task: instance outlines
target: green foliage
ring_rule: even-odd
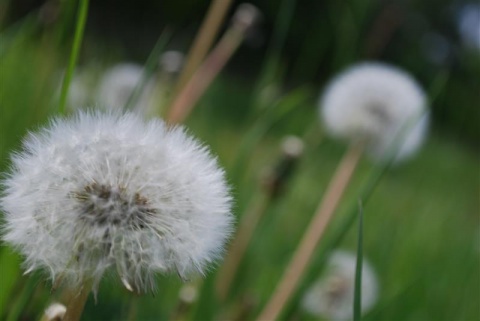
[[[320,274],[327,253],[336,247],[356,248],[358,233],[352,229],[352,205],[355,210],[359,194],[370,197],[365,209],[362,249],[377,271],[380,281],[380,302],[363,320],[396,320],[419,321],[455,320],[464,321],[480,319],[479,292],[480,276],[478,155],[445,134],[443,124],[476,122],[469,112],[478,113],[478,108],[466,113],[450,107],[442,111],[440,106],[473,106],[476,68],[471,73],[460,76],[454,72],[443,78],[433,72],[424,82],[431,83],[437,78],[440,90],[436,111],[440,121],[421,153],[410,162],[385,172],[374,169],[368,160],[362,161],[319,251],[323,259],[312,263],[308,278],[313,279]],[[213,295],[214,269],[203,282],[206,287],[196,306],[190,307],[186,317],[195,320],[221,315],[235,316],[241,309],[246,319],[253,319],[270,296],[306,227],[344,150],[341,144],[322,137],[313,97],[317,94],[308,83],[286,93],[282,91],[267,103],[265,108],[254,108],[262,89],[229,76],[222,76],[214,84],[187,122],[189,129],[212,147],[226,169],[236,199],[235,213],[239,219],[258,190],[262,171],[275,163],[279,155],[278,144],[283,136],[292,133],[303,136],[307,142],[306,153],[283,197],[273,202],[257,229],[240,270],[231,301],[221,307]],[[69,50],[59,43],[62,37],[38,30],[37,22],[27,19],[13,28],[6,28],[0,37],[0,167],[2,174],[8,171],[9,155],[19,148],[21,140],[27,132],[37,128],[58,112],[60,73],[65,68]],[[313,79],[318,71],[325,71],[324,78],[347,63],[363,58],[362,43],[369,20],[379,8],[375,2],[355,1],[348,3],[315,4],[310,15],[320,14],[320,23],[307,22],[315,33],[304,35],[311,43],[301,43],[295,53],[298,57],[289,71],[299,79]],[[133,315],[136,320],[164,320],[170,318],[178,303],[178,292],[183,283],[173,275],[158,277],[158,291],[155,296],[136,297],[122,288],[112,277],[102,282],[96,305],[92,296],[87,303],[84,320],[124,320]],[[29,320],[37,318],[48,303],[61,297],[61,291],[50,293],[50,284],[41,275],[22,276],[21,259],[2,243],[0,250],[0,320]],[[307,284],[301,286],[296,296],[286,309],[285,316],[302,320],[312,320],[298,307]],[[282,87],[284,81],[277,75],[286,69],[280,58],[271,78],[265,78]],[[292,34],[299,33],[299,22],[293,19]],[[477,130],[466,129],[468,136],[477,134]],[[306,13],[299,5],[295,14]],[[295,39],[286,39],[287,43],[297,43]],[[465,79],[469,79],[467,88],[462,85]],[[323,41],[315,41],[318,33]],[[82,60],[94,59],[85,55]]]

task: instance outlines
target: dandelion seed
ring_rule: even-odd
[[[397,154],[397,160],[406,158],[414,153],[422,145],[428,126],[428,117],[426,113],[417,123],[415,118],[422,116],[426,108],[426,98],[424,92],[412,77],[400,69],[382,63],[364,63],[350,68],[335,78],[326,89],[320,101],[321,115],[327,130],[332,136],[351,141],[361,141],[366,144],[367,152],[377,160],[385,159],[392,144],[410,122],[414,123],[406,132]]]
[[[232,216],[230,212],[230,198],[223,172],[205,147],[185,133],[182,127],[169,128],[160,120],[144,121],[130,112],[124,115],[80,112],[71,120],[56,119],[49,127],[29,136],[24,143],[24,150],[12,157],[13,169],[3,183],[5,190],[0,200],[1,207],[5,213],[4,240],[24,254],[26,270],[46,269],[53,280],[60,278],[73,287],[80,287],[85,280],[92,280],[94,292],[105,272],[115,270],[125,287],[131,291],[144,292],[155,288],[154,276],[158,272],[177,272],[183,279],[195,271],[202,273],[220,256],[225,242],[232,229]]]
[[[337,321],[351,320],[353,313],[354,292],[355,284],[355,274],[356,258],[355,254],[343,251],[337,251],[332,254],[326,268],[326,272],[307,292],[302,301],[302,306],[306,312],[313,315]],[[364,260],[362,268],[362,313],[366,313],[373,307],[377,300],[378,296],[378,283],[376,275],[369,263]]]

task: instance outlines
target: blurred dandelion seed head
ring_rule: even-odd
[[[132,94],[142,79],[143,75],[143,67],[132,63],[121,63],[112,67],[105,72],[100,82],[97,93],[97,101],[101,106],[105,106],[114,110],[122,110],[129,100]],[[144,86],[137,102],[131,109],[139,112],[142,114],[148,114],[151,107],[151,99],[154,88],[154,83],[151,81]]]
[[[162,54],[160,58],[159,62],[161,69],[168,73],[174,74],[180,72],[184,62],[184,54],[178,51],[170,50],[172,51],[167,51]]]
[[[231,200],[223,172],[205,147],[185,133],[181,127],[169,128],[160,120],[143,121],[140,117],[130,113],[123,115],[79,112],[72,120],[57,119],[48,127],[28,137],[24,143],[24,150],[12,156],[13,169],[3,183],[5,189],[0,204],[5,213],[4,240],[20,250],[25,258],[25,265],[28,270],[43,268],[50,272],[52,280],[59,277],[76,287],[86,279],[93,279],[95,291],[105,271],[115,269],[126,288],[139,292],[154,290],[154,277],[157,272],[175,271],[183,278],[195,271],[202,273],[220,256],[225,242],[232,230]]]
[[[385,158],[397,136],[404,135],[397,154],[397,161],[411,155],[419,148],[423,141],[428,127],[428,115],[423,113],[426,109],[426,97],[422,89],[410,75],[395,67],[380,63],[363,63],[351,67],[334,78],[327,87],[320,100],[320,113],[327,130],[332,136],[351,141],[360,141],[365,144],[369,154],[378,160]],[[422,117],[418,122],[418,117]]]
[[[325,274],[318,280],[313,285],[307,292],[303,298],[302,302],[302,306],[306,312],[316,316],[331,319],[336,321],[351,320],[353,315],[354,290],[355,286],[355,274],[356,258],[355,254],[343,251],[337,251],[332,254],[327,265]],[[361,305],[362,313],[365,313],[373,307],[377,300],[378,294],[378,283],[376,275],[373,269],[368,262],[364,258],[362,269],[362,303]]]

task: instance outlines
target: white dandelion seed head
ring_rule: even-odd
[[[143,75],[143,67],[139,65],[131,63],[121,63],[112,67],[106,71],[100,81],[97,93],[97,101],[101,106],[105,106],[114,110],[122,110],[128,102],[132,94],[142,79]],[[130,108],[144,115],[150,113],[151,103],[151,99],[153,95],[154,87],[153,81],[151,81],[146,84],[141,93],[136,104]]]
[[[355,279],[356,255],[345,251],[335,251],[329,259],[325,272],[320,279],[316,281],[303,297],[302,304],[303,309],[313,315],[326,318],[337,321],[351,320],[353,316],[353,311]],[[366,313],[373,307],[377,300],[378,296],[378,281],[375,272],[368,262],[364,258],[362,269],[362,298],[361,307],[362,313]]]
[[[70,120],[57,119],[39,133],[31,134],[24,142],[23,151],[12,156],[13,170],[3,182],[4,193],[0,200],[0,205],[5,214],[4,240],[19,250],[25,257],[25,266],[29,271],[42,268],[48,271],[53,279],[59,277],[75,287],[86,279],[93,279],[96,288],[103,274],[109,270],[115,270],[126,288],[139,292],[153,290],[155,273],[174,271],[184,278],[194,271],[204,273],[210,264],[220,257],[224,244],[232,229],[231,200],[223,172],[206,147],[186,134],[182,127],[169,128],[160,120],[144,121],[133,113],[122,115],[80,112]]]
[[[422,89],[412,77],[405,72],[395,67],[380,63],[362,63],[348,69],[333,79],[327,87],[320,100],[320,113],[327,131],[333,136],[344,140],[355,141],[359,140],[366,144],[367,151],[375,160],[382,160],[387,157],[393,143],[397,141],[397,137],[401,137],[402,141],[398,146],[396,161],[410,157],[423,143],[428,127],[428,116],[426,112],[426,97]]]

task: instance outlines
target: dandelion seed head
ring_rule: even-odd
[[[426,108],[426,98],[424,92],[412,77],[400,69],[382,63],[364,63],[351,67],[333,79],[327,87],[320,100],[320,114],[327,130],[332,136],[351,141],[361,141],[366,144],[367,151],[376,160],[384,159],[398,136],[403,137],[402,141],[399,145],[396,159],[400,160],[412,155],[422,145],[428,126],[428,116],[425,112]]]
[[[115,110],[122,110],[128,102],[132,94],[141,81],[143,76],[143,67],[132,63],[121,63],[112,67],[105,72],[101,79],[97,93],[97,103],[102,106],[106,106]],[[154,86],[152,82],[148,82],[142,90],[137,102],[134,106],[130,106],[132,110],[145,114],[149,112],[152,94],[154,89]]]
[[[4,181],[4,193],[0,199],[0,205],[5,213],[4,240],[20,250],[25,258],[25,266],[27,270],[46,269],[53,279],[60,277],[75,286],[87,279],[93,279],[95,289],[106,271],[114,270],[126,288],[139,292],[154,290],[154,274],[173,271],[185,280],[194,270],[202,273],[221,256],[224,244],[232,230],[231,200],[223,172],[206,147],[187,135],[182,127],[169,128],[160,120],[144,121],[132,113],[124,114],[79,112],[70,120],[56,119],[51,125],[37,133],[30,134],[24,143],[23,150],[12,157],[13,169]]]
[[[318,279],[307,292],[303,298],[302,305],[305,311],[313,315],[337,321],[351,320],[353,315],[356,258],[355,254],[343,251],[337,251],[332,254],[327,265],[325,274]],[[362,302],[361,307],[362,313],[365,313],[373,307],[377,300],[378,296],[378,283],[376,275],[373,269],[368,262],[364,258],[362,269]]]

